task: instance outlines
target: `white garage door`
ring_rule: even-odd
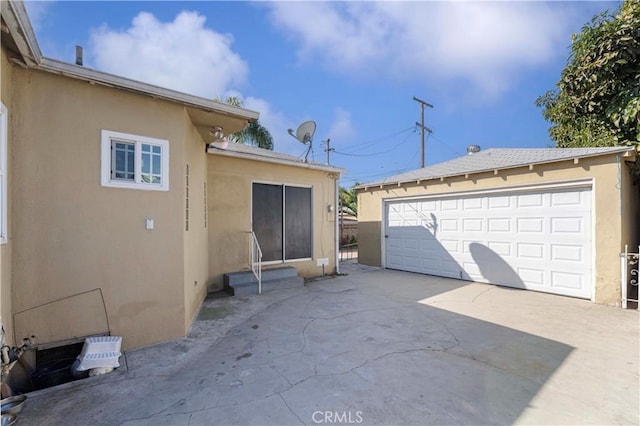
[[[591,243],[591,188],[572,188],[524,192],[509,192],[386,202],[385,255],[387,268],[488,283],[590,299],[592,286]]]

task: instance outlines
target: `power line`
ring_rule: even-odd
[[[359,154],[355,154],[342,152],[338,151],[334,151],[336,155],[337,154],[348,156],[361,157],[368,157],[385,154],[390,152],[394,150],[406,142],[413,132],[414,134],[415,132],[415,126],[413,126],[414,131],[410,134],[403,140],[399,143],[393,147],[388,150],[383,151],[375,153]]]
[[[449,148],[454,154],[461,155],[460,151],[451,145],[445,142],[436,136],[432,133],[430,136],[435,140],[445,146]]]
[[[391,134],[387,135],[381,137],[367,142],[363,142],[353,145],[348,146],[343,149],[345,151],[357,150],[359,147],[367,145],[372,145],[378,142],[388,140],[388,139],[399,135],[410,130],[415,130],[415,125],[410,127],[409,127]]]

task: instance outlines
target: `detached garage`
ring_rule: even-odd
[[[616,305],[620,303],[620,254],[626,243],[635,248],[640,240],[640,186],[634,185],[631,170],[637,154],[631,147],[610,148],[551,149],[491,149],[359,186],[358,201],[360,240],[358,257],[360,263],[394,269],[545,292],[588,299],[598,303]]]

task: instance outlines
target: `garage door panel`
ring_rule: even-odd
[[[460,278],[460,270],[459,266],[457,262],[453,260],[441,260],[441,268],[444,276],[452,278]]]
[[[441,210],[443,211],[458,210],[458,201],[460,200],[452,199],[443,199],[441,202]]]
[[[584,231],[584,218],[580,217],[557,217],[555,218],[551,218],[551,230],[553,233],[574,234],[582,234]]]
[[[551,259],[554,261],[562,261],[577,262],[581,264],[585,262],[584,251],[583,246],[577,245],[551,244]]]
[[[403,245],[403,240],[400,238],[393,238],[389,237],[387,241],[388,246],[390,249],[394,249],[401,248]],[[391,250],[388,251],[391,252]]]
[[[527,217],[523,218],[518,218],[516,221],[516,231],[519,233],[537,233],[541,234],[544,229],[544,218],[540,217]]]
[[[406,238],[404,239],[403,240],[403,247],[406,249],[413,250],[417,250],[419,247],[419,242],[417,238]]]
[[[584,278],[582,274],[571,273],[565,272],[555,272],[555,271],[551,273],[551,286],[554,288],[563,289],[578,290],[582,288],[584,284]]]
[[[551,194],[551,206],[584,206],[586,201],[584,196],[582,192],[560,192]]]
[[[525,286],[530,285],[539,287],[543,287],[544,283],[545,271],[541,269],[525,268],[520,267],[516,270],[519,276]]]
[[[493,196],[495,197],[490,197],[488,200],[488,206],[489,210],[494,209],[503,209],[512,207],[512,204],[511,197],[507,196]]]
[[[405,267],[413,268],[413,270],[419,270],[420,262],[420,261],[419,257],[407,256],[406,255],[403,259],[403,263]]]
[[[462,202],[463,210],[475,210],[482,209],[483,205],[482,198],[466,198],[468,199],[463,199]]]
[[[543,207],[543,194],[526,194],[524,195],[519,195],[516,197],[517,203],[518,208]]]
[[[442,246],[444,250],[450,253],[459,253],[459,247],[461,246],[458,240],[443,239],[439,241]],[[435,245],[439,242],[434,242]]]
[[[479,265],[474,262],[462,262],[462,266],[465,272],[475,281],[486,282],[486,280],[481,271]]]
[[[494,232],[511,232],[511,224],[512,220],[509,218],[488,218],[488,231],[493,233]]]
[[[456,219],[442,219],[440,222],[440,231],[445,232],[457,232],[458,230],[458,220]]]
[[[419,204],[419,210],[424,214],[429,214],[429,213],[437,211],[437,205],[436,201],[425,201],[420,203]]]
[[[516,243],[517,249],[517,254],[519,257],[540,260],[544,258],[544,243]]]
[[[511,255],[511,249],[512,243],[508,242],[490,241],[488,243],[488,247],[496,253],[501,256],[510,257]]]
[[[463,232],[483,232],[483,219],[463,219],[463,220],[462,224]]]
[[[445,197],[414,201],[389,203],[387,210],[387,234],[394,237],[386,240],[387,267],[454,278],[459,278],[586,298],[591,297],[591,190],[587,188],[569,189],[530,192],[471,195],[457,198]],[[414,218],[420,218],[420,226],[414,226]],[[403,226],[389,226],[401,221]],[[412,260],[399,260],[405,255]],[[394,239],[405,240],[402,245]]]

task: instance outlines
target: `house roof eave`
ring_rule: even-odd
[[[308,163],[281,158],[269,157],[257,154],[247,153],[243,152],[231,151],[214,147],[206,149],[208,154],[250,160],[296,167],[313,170],[322,171],[329,173],[336,174],[338,178],[347,171],[345,169],[333,166],[314,163]]]
[[[1,13],[9,31],[9,33],[17,48],[22,60],[26,66],[37,66],[43,57],[25,7],[22,2],[6,1],[0,1]]]
[[[248,121],[259,119],[258,112],[212,100],[137,81],[85,67],[49,58],[43,57],[37,68],[45,71],[111,87],[117,88],[163,100],[179,103],[189,108],[226,115]]]

